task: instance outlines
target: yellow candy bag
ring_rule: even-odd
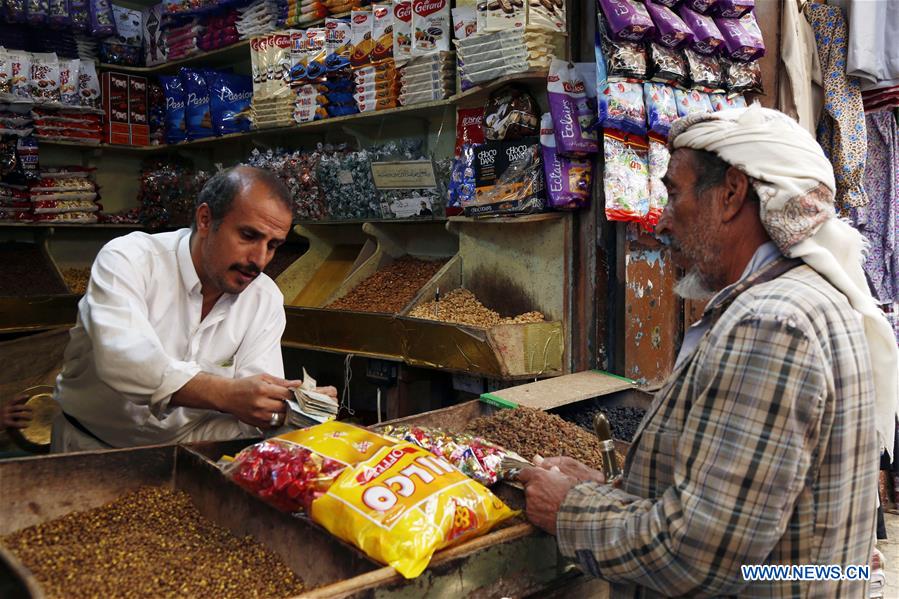
[[[391,447],[382,448],[368,460],[343,471],[327,492],[312,503],[311,514],[313,519],[334,535],[355,545],[372,558],[392,566],[406,578],[415,578],[426,568],[434,552],[487,532],[495,525],[517,514],[485,487],[463,474],[448,462],[410,443],[401,443]]]

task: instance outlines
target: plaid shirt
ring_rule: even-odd
[[[689,596],[790,597],[866,597],[865,582],[743,582],[741,564],[862,565],[869,562],[875,536],[878,451],[874,421],[874,397],[868,353],[859,318],[842,295],[805,264],[773,278],[771,272],[785,267],[781,258],[733,287],[728,298],[703,316],[716,321],[690,356],[683,360],[656,396],[628,452],[622,489],[585,482],[571,489],[558,514],[557,535],[561,554],[578,560],[587,573],[612,581],[613,597]]]

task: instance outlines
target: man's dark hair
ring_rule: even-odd
[[[204,186],[195,201],[195,209],[204,203],[208,205],[212,218],[212,224],[214,229],[218,228],[222,220],[230,210],[235,199],[242,189],[250,183],[257,183],[265,187],[292,212],[293,202],[289,191],[282,181],[272,172],[254,167],[242,166],[237,166],[216,173]],[[196,230],[195,220],[192,228]]]
[[[692,157],[694,169],[696,173],[696,183],[695,188],[697,194],[702,193],[710,189],[723,184],[728,170],[732,165],[725,161],[716,154],[708,151],[692,149]],[[750,201],[759,201],[754,187],[750,184],[748,189],[747,198]]]

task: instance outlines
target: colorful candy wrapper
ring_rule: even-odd
[[[361,462],[375,454],[379,449],[395,445],[394,440],[361,428],[335,421],[277,436],[245,448],[230,462],[224,465],[223,472],[237,484],[281,510],[289,512],[308,512],[314,500],[322,496],[343,470]]]
[[[711,93],[713,94],[708,94],[711,105],[714,112],[736,108],[743,108],[747,106],[745,99],[742,95],[729,96],[723,93]]]
[[[593,172],[592,161],[588,158],[572,158],[559,155],[556,150],[556,138],[553,130],[554,124],[551,114],[547,113],[542,116],[540,136],[549,207],[558,210],[568,210],[584,208],[589,206],[591,192]]]
[[[708,94],[694,90],[684,91],[686,90],[675,89],[674,92],[677,109],[679,117],[684,117],[695,113],[708,112],[712,112],[712,108]]]
[[[650,135],[648,144],[649,194],[649,209],[641,221],[643,228],[648,231],[653,231],[668,201],[667,189],[662,180],[667,170],[670,154],[665,141]]]
[[[647,73],[647,57],[645,48],[643,44],[623,41],[616,41],[598,32],[595,35],[595,53],[597,68],[597,81],[603,85],[597,85],[597,89],[603,89],[607,77],[636,78],[643,79]]]
[[[753,10],[755,4],[754,0],[718,0],[715,7],[717,16],[727,18],[740,18],[749,12]]]
[[[643,3],[636,0],[597,0],[599,7],[607,22],[611,35],[614,39],[639,42],[647,38],[652,38],[655,33],[655,27],[652,20]]]
[[[656,33],[655,37],[656,41],[670,48],[678,48],[682,46],[693,42],[694,36],[692,31],[678,15],[669,8],[658,4],[648,0],[645,4],[646,9],[651,16],[656,28]]]
[[[733,61],[722,58],[722,63],[725,73],[724,80],[724,84],[728,91],[732,93],[754,93],[759,94],[764,93],[762,82],[762,78],[761,69],[758,61],[745,62]]]
[[[713,13],[719,0],[684,0],[683,6],[686,6],[700,14],[704,15]]]
[[[554,58],[551,63],[548,75],[547,91],[550,110],[552,116],[556,142],[556,151],[560,154],[570,156],[583,156],[598,153],[598,145],[596,134],[593,129],[594,112],[586,94],[585,85],[573,63]]]
[[[683,52],[653,42],[648,45],[651,81],[667,83],[674,85],[683,86],[689,81],[689,68]]]
[[[711,91],[722,89],[724,77],[721,63],[717,57],[713,55],[705,55],[695,51],[691,48],[687,48],[683,51],[686,58],[690,73],[690,78],[693,87]]]
[[[645,140],[633,140],[629,143],[625,141],[625,136],[607,130],[604,136],[604,147],[605,165],[604,174],[605,210],[606,218],[611,221],[631,221],[640,222],[650,211],[648,149]]]
[[[746,62],[756,60],[764,56],[766,51],[761,31],[756,20],[753,12],[748,12],[738,19],[716,18],[715,22],[724,38],[727,53],[732,59]]]
[[[634,135],[645,135],[647,131],[646,126],[646,112],[644,102],[643,86],[640,82],[620,81],[610,81],[598,97],[599,111],[599,118],[604,128],[617,130]]]
[[[356,545],[370,557],[393,567],[405,578],[414,578],[421,574],[436,551],[460,543],[487,532],[496,525],[517,514],[485,487],[468,477],[448,462],[411,443],[402,443],[391,447],[381,448],[374,456],[355,467],[346,469],[322,496],[313,502],[311,511],[312,519],[337,537]]]
[[[693,10],[684,3],[678,9],[678,13],[681,18],[694,35],[694,39],[691,45],[693,49],[703,54],[715,54],[724,44],[724,39],[722,35],[711,16],[701,14]]]
[[[669,133],[671,124],[678,116],[677,108],[674,96],[674,89],[666,84],[646,82],[643,86],[648,126],[651,133],[655,133],[666,139]]]

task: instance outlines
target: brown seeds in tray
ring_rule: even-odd
[[[214,597],[218,598],[287,597],[302,592],[303,582],[277,556],[250,537],[240,538],[202,516],[186,493],[157,487],[147,487],[127,494],[101,507],[71,514],[18,531],[0,539],[34,575],[48,597]]]
[[[388,313],[397,314],[407,306],[419,291],[440,269],[447,261],[429,261],[417,259],[409,256],[404,256],[371,275],[341,298],[330,304],[328,308],[354,311]]]

